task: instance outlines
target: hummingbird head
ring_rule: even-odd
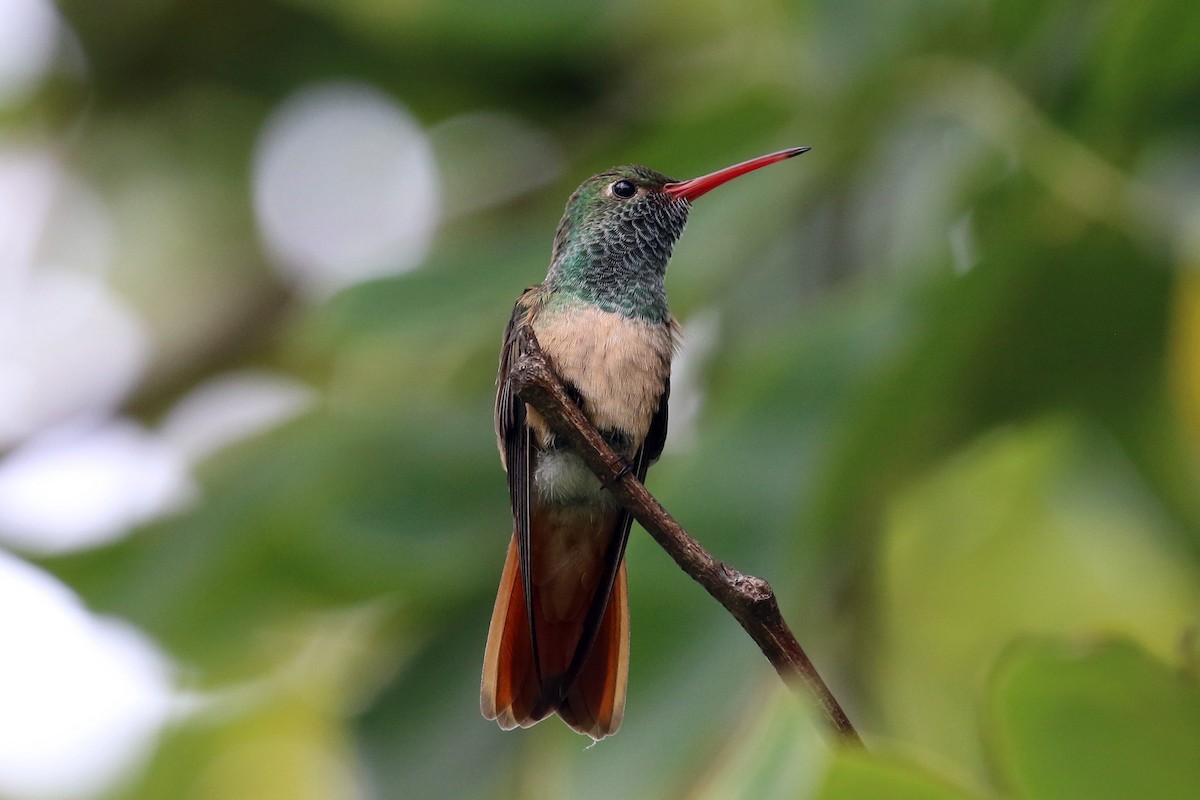
[[[663,279],[673,247],[685,225],[690,205],[687,199],[669,196],[662,189],[673,180],[641,165],[618,166],[587,179],[570,197],[556,233],[548,281],[550,288],[629,316],[666,320],[667,312]]]
[[[587,179],[570,197],[556,233],[547,285],[552,292],[599,306],[604,310],[659,323],[670,319],[663,280],[674,245],[684,229],[692,201],[714,188],[745,173],[807,151],[810,148],[792,148],[743,162],[695,179],[680,182],[648,168],[636,165],[618,166]]]

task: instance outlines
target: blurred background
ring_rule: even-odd
[[[116,798],[683,797],[1195,797],[1200,791],[1200,113],[1200,5],[1193,1],[653,2],[225,0],[0,0],[0,797],[15,800]],[[490,411],[499,339],[517,294],[543,277],[562,204],[580,180],[615,163],[642,163],[682,179],[795,144],[813,152],[727,185],[697,203],[667,279],[687,339],[675,369],[670,442],[648,486],[717,557],[770,580],[795,631],[867,739],[871,755],[840,750],[802,699],[784,690],[749,638],[637,528],[629,548],[633,641],[627,713],[620,734],[591,748],[557,721],[506,734],[478,715],[478,668],[511,523]]]

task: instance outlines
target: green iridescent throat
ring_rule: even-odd
[[[592,260],[584,253],[575,253],[552,268],[547,284],[552,296],[559,296],[565,301],[582,302],[612,313],[653,322],[665,322],[670,317],[664,283],[666,263],[659,272],[649,265],[630,266],[626,264]]]

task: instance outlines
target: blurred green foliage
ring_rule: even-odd
[[[202,465],[200,503],[106,548],[41,560],[97,610],[131,619],[176,658],[185,686],[209,699],[167,731],[144,771],[115,795],[128,798],[529,797],[1190,797],[1200,793],[1196,638],[1200,536],[1200,235],[1200,5],[1183,0],[1148,2],[604,2],[83,2],[60,4],[85,56],[88,76],[48,85],[22,113],[47,130],[87,109],[70,138],[69,159],[109,202],[119,234],[115,283],[155,336],[156,362],[127,409],[152,423],[204,378],[247,364],[292,373],[320,390],[319,408],[285,427],[221,452]],[[704,399],[693,428],[650,474],[649,487],[715,555],[771,581],[795,630],[864,733],[872,755],[836,752],[733,622],[637,531],[629,548],[633,636],[628,712],[620,734],[591,749],[555,721],[509,734],[478,717],[478,667],[510,524],[489,407],[499,336],[517,293],[542,277],[561,204],[580,179],[613,163],[640,162],[683,178],[779,147],[805,144],[812,153],[730,185],[698,202],[667,279],[676,316],[714,321],[714,346],[690,367]],[[371,83],[406,105],[425,126],[484,109],[517,115],[560,143],[567,167],[552,183],[456,217],[449,206],[430,258],[414,274],[358,285],[312,305],[279,285],[256,238],[248,185],[254,141],[269,112],[294,90],[325,79]],[[502,180],[512,155],[498,150],[474,180]]]

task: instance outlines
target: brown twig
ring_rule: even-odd
[[[519,332],[521,356],[513,366],[510,376],[516,394],[539,413],[555,434],[564,437],[614,495],[682,569],[723,605],[749,634],[784,681],[792,686],[798,678],[811,692],[830,725],[846,740],[861,746],[861,738],[785,622],[770,585],[762,578],[746,575],[712,557],[697,540],[690,536],[631,472],[572,401],[550,367],[531,330],[527,326]]]

